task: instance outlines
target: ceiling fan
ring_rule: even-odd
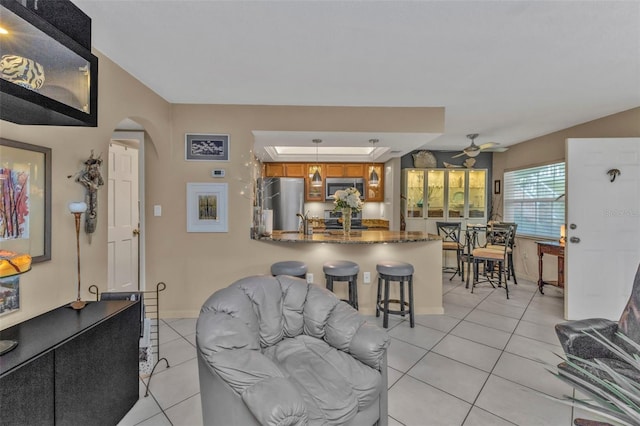
[[[481,151],[490,151],[501,152],[506,151],[506,148],[496,148],[499,144],[492,142],[484,143],[486,144],[476,145],[474,141],[478,134],[475,133],[466,135],[471,141],[471,145],[463,149],[463,152],[452,157],[453,158],[462,157],[460,156],[466,155],[469,157],[475,157],[479,155]]]

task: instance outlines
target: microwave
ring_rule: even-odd
[[[333,196],[337,190],[344,190],[351,187],[355,187],[359,191],[361,195],[360,199],[364,200],[364,193],[365,195],[364,186],[364,178],[325,178],[325,201],[332,201],[334,200]]]

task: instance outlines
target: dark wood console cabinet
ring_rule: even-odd
[[[102,301],[89,303],[83,310],[76,311],[67,307],[61,307],[4,330],[0,332],[0,339],[13,339],[19,342],[16,348],[0,357],[0,425],[116,425],[137,401],[139,395],[138,362],[138,351],[140,328],[140,302],[124,301]]]

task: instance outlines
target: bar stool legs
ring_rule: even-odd
[[[415,324],[414,313],[413,288],[413,266],[407,263],[391,261],[379,262],[376,267],[378,274],[378,282],[376,308],[376,317],[379,317],[381,311],[383,314],[383,328],[388,328],[388,318],[389,314],[401,315],[403,318],[408,313],[410,320],[410,327],[413,328]],[[391,282],[399,282],[400,299],[390,299],[390,286]],[[390,303],[399,304],[399,310],[393,310],[388,307]],[[407,283],[408,295],[408,303],[405,298],[405,282]],[[384,288],[384,299],[381,298],[383,286]]]
[[[333,292],[333,284],[335,281],[348,282],[348,288],[349,296],[348,300],[344,300],[357,310],[358,310],[357,277],[359,270],[358,264],[348,261],[331,261],[323,263],[323,272],[325,273],[326,285],[327,289]]]

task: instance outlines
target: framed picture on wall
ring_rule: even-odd
[[[187,183],[187,232],[228,232],[228,183]]]
[[[185,136],[185,160],[190,161],[229,161],[229,135],[205,134],[187,133]]]
[[[46,261],[51,259],[51,149],[21,142],[0,138],[0,249],[21,253],[28,253],[32,258],[32,263]]]

